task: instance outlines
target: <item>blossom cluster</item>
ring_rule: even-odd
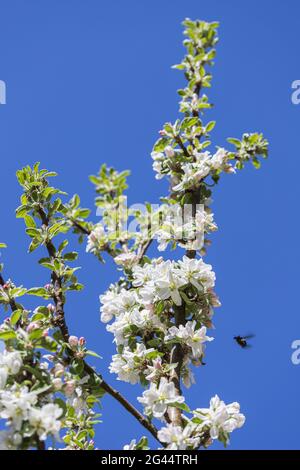
[[[210,407],[206,409],[197,409],[192,412],[193,417],[190,419],[185,416],[185,423],[184,428],[175,425],[171,423],[159,430],[158,434],[159,440],[167,445],[167,449],[174,450],[182,450],[198,448],[203,438],[208,446],[212,441],[218,439],[226,445],[229,443],[229,436],[231,432],[243,426],[246,417],[241,413],[239,404],[236,402],[226,405],[217,395],[210,400]]]
[[[86,352],[85,339],[73,335],[69,336],[68,343],[58,342],[50,335],[55,334],[58,340],[60,337],[53,327],[55,320],[55,306],[51,303],[47,306],[39,306],[32,313],[21,308],[13,311],[11,317],[6,318],[0,326],[0,339],[5,338],[6,347],[0,354],[0,419],[5,421],[6,429],[0,433],[0,449],[27,449],[37,445],[47,446],[45,442],[50,436],[53,441],[61,441],[60,431],[65,427],[87,429],[89,434],[90,424],[97,416],[93,408],[98,398],[91,398],[92,382],[90,376],[79,367]],[[71,446],[78,449],[78,438],[77,433],[67,433],[63,440]],[[92,447],[89,441],[85,440],[82,445]],[[70,364],[70,354],[74,359]]]
[[[230,162],[231,154],[222,148],[219,148],[216,153],[212,155],[209,151],[202,151],[194,150],[192,154],[186,157],[181,149],[175,149],[167,145],[163,152],[152,151],[152,157],[154,161],[153,168],[156,173],[156,178],[160,179],[166,176],[170,176],[172,183],[172,190],[175,192],[180,192],[197,188],[200,182],[210,174],[223,171],[229,173],[236,171]]]
[[[174,248],[178,246],[185,249],[195,250],[200,251],[208,240],[204,237],[208,234],[217,230],[217,226],[214,220],[213,214],[208,205],[203,204],[198,207],[197,206],[194,214],[192,205],[186,204],[182,207],[178,204],[174,206],[165,204],[160,207],[160,211],[163,216],[162,223],[155,232],[155,237],[158,242],[158,251],[165,251],[169,244]]]
[[[144,379],[151,381],[153,377],[157,378],[167,372],[161,363],[161,358],[169,355],[174,342],[181,342],[184,347],[184,364],[201,360],[204,354],[204,344],[212,339],[206,335],[206,327],[200,323],[206,319],[209,323],[212,316],[214,307],[220,305],[213,290],[215,282],[215,275],[210,265],[206,264],[202,259],[190,259],[185,255],[181,261],[164,261],[161,257],[143,265],[136,265],[132,268],[130,281],[131,287],[127,289],[123,286],[112,286],[105,294],[100,296],[101,304],[101,320],[106,323],[114,319],[113,323],[107,326],[107,330],[114,334],[114,340],[118,348],[118,354],[113,356],[110,371],[117,374],[120,380],[124,380],[134,384]],[[189,312],[186,305],[186,317],[194,318],[178,328],[174,324],[174,309],[181,307],[189,296],[193,296],[192,308]],[[155,375],[153,368],[160,374]],[[168,373],[173,368],[168,366]]]
[[[40,402],[39,397],[41,390],[29,390],[29,388],[17,382],[16,377],[22,369],[23,365],[23,361],[20,352],[16,351],[11,352],[4,350],[0,355],[0,418],[5,419],[8,427],[7,431],[1,433],[1,447],[11,449],[15,448],[25,438],[29,438],[34,435],[38,436],[39,440],[44,441],[49,434],[57,438],[61,427],[61,423],[60,418],[63,412],[62,408],[54,403]]]
[[[159,429],[158,434],[158,438],[167,450],[190,450],[197,449],[201,446],[208,447],[215,440],[220,440],[226,447],[229,443],[230,435],[233,431],[242,427],[245,421],[245,417],[240,411],[240,407],[238,403],[234,402],[227,405],[216,394],[210,401],[209,408],[198,409],[187,412],[192,416],[183,415],[183,424],[179,425],[169,422]],[[146,414],[149,416],[154,416],[162,420],[167,410],[167,406],[178,406],[184,402],[184,398],[177,396],[173,384],[168,383],[166,379],[162,379],[158,387],[156,387],[152,384],[151,389],[145,392],[139,400],[145,407]],[[124,450],[137,450],[141,445],[133,439],[130,444],[124,446]]]

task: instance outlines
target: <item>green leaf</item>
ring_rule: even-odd
[[[63,256],[64,260],[69,261],[73,261],[77,259],[78,257],[78,253],[76,252],[71,252],[67,253]]]
[[[68,240],[64,240],[63,243],[62,241],[58,248],[58,250],[60,253],[67,247],[69,243]]]
[[[168,406],[170,406],[180,409],[189,413],[191,412],[191,411],[187,404],[183,403],[179,403],[175,402],[176,403],[172,403]]]
[[[213,121],[209,122],[206,126],[206,133],[207,133],[211,132],[214,128],[216,123],[216,121]]]
[[[75,284],[71,284],[68,288],[68,290],[79,291],[83,290],[84,286],[83,284],[77,283],[73,283]]]
[[[34,238],[41,239],[41,230],[35,227],[31,227],[33,226],[30,227],[26,229],[26,233],[31,237]]]
[[[29,246],[28,252],[31,253],[35,250],[41,245],[41,241],[40,240],[35,238],[36,239],[33,239]]]
[[[27,294],[30,295],[46,298],[47,299],[51,297],[51,296],[47,290],[45,288],[41,287],[34,287],[36,288],[32,288],[27,291]]]
[[[241,144],[241,143],[238,139],[234,138],[227,138],[227,141],[232,144],[236,146],[238,148],[240,148]]]
[[[192,127],[199,122],[199,118],[197,117],[188,117],[183,120],[181,124],[181,129],[184,130],[188,129],[188,128]]]
[[[77,359],[76,359],[72,361],[71,368],[77,375],[81,375],[84,369],[84,364],[83,360]]]
[[[261,166],[261,162],[257,159],[259,158],[253,157],[252,161],[253,165],[256,169],[259,169]]]
[[[43,348],[41,349],[46,349],[50,351],[51,352],[56,352],[58,346],[56,341],[52,338],[48,336],[49,337],[42,337],[39,341],[39,347]]]
[[[16,334],[15,332],[11,330],[12,331],[4,331],[0,332],[0,340],[6,341],[7,340],[14,339],[16,338]]]
[[[10,319],[10,323],[12,326],[16,325],[20,318],[21,318],[23,311],[23,310],[18,309],[20,310],[16,310],[11,314]]]
[[[27,227],[29,228],[33,227],[34,229],[36,226],[36,224],[33,218],[33,217],[28,214],[25,214],[24,216],[24,220]]]
[[[28,205],[23,205],[19,206],[16,210],[16,218],[22,218],[26,215],[28,210],[30,209]]]
[[[169,144],[170,140],[169,138],[161,138],[157,140],[157,141],[154,145],[153,150],[156,152],[162,152],[166,147]]]
[[[91,350],[88,350],[84,353],[87,355],[99,358],[100,359],[102,359],[102,357],[95,352]]]
[[[44,330],[40,328],[36,328],[38,329],[34,329],[29,335],[29,336],[30,341],[37,340],[35,339],[40,339],[43,335]]]

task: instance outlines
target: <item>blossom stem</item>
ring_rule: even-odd
[[[11,308],[12,311],[16,311],[18,308],[16,303],[14,299],[15,298],[11,298],[9,302],[9,304]],[[5,286],[6,283],[4,279],[1,274],[0,272],[0,284],[2,287]]]

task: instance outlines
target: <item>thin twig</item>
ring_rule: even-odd
[[[12,297],[9,302],[10,308],[11,306],[12,311],[14,311],[18,309],[18,307],[14,299]],[[1,274],[0,272],[0,284],[3,288],[4,287],[6,283],[4,279]]]

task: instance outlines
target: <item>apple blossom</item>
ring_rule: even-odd
[[[176,406],[177,404],[181,404],[185,401],[184,397],[178,395],[173,382],[169,382],[165,377],[162,377],[158,385],[151,383],[149,389],[143,392],[142,397],[138,397],[138,401],[144,405],[146,415],[152,415],[157,418],[162,418],[166,412],[169,406]]]
[[[94,228],[88,237],[87,245],[86,250],[87,252],[96,253],[100,246],[101,248],[105,243],[105,230],[103,226],[104,225],[99,224],[94,227]]]
[[[35,428],[41,440],[45,440],[47,438],[48,434],[52,434],[54,437],[58,437],[58,433],[60,429],[61,425],[61,421],[59,419],[62,414],[62,409],[57,405],[52,403],[48,403],[41,408],[31,408],[29,411],[29,415],[28,419],[30,424]]]
[[[6,419],[10,425],[12,425],[15,430],[20,431],[22,424],[22,422],[28,420],[29,412],[32,406],[36,404],[37,400],[37,394],[33,392],[29,392],[27,387],[18,388],[16,385],[9,390],[5,390],[0,393],[0,417]]]
[[[174,326],[168,329],[168,333],[165,338],[165,341],[170,341],[179,339],[186,346],[190,347],[192,351],[192,357],[197,359],[203,355],[203,344],[207,341],[211,341],[214,339],[205,335],[207,330],[205,326],[201,327],[200,329],[196,329],[196,321],[188,321],[185,326],[181,325],[178,327]]]
[[[79,341],[77,336],[75,336],[71,335],[68,340],[68,342],[70,346],[72,349],[77,348],[78,344]]]
[[[4,352],[0,352],[0,373],[2,369],[3,370],[4,370],[9,374],[14,375],[18,373],[21,368],[23,364],[22,358],[20,353],[18,351],[14,351],[10,352],[6,350],[2,351]]]
[[[240,413],[240,405],[236,402],[226,405],[216,394],[210,401],[210,408],[197,409],[193,412],[196,419],[200,419],[201,421],[200,428],[208,428],[212,439],[222,438],[226,444],[229,439],[228,434],[243,426],[245,422],[245,416]]]
[[[168,450],[178,450],[195,449],[199,446],[200,442],[200,437],[191,437],[195,429],[194,425],[190,423],[183,428],[180,426],[173,425],[172,423],[168,423],[166,427],[162,428],[158,432],[158,436],[161,442],[166,443]]]

